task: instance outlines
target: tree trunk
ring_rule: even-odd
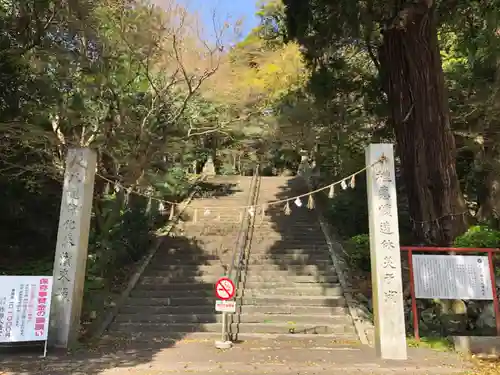
[[[383,43],[379,51],[384,88],[388,96],[388,100],[408,197],[410,215],[414,223],[414,232],[418,240],[428,244],[447,246],[451,244],[456,236],[464,232],[467,228],[465,202],[460,188],[455,166],[455,144],[449,121],[449,112],[437,37],[437,29],[432,1],[420,0],[401,7],[398,16],[388,26],[383,35]]]

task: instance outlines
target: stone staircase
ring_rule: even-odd
[[[238,313],[231,316],[228,328],[234,340],[257,336],[282,335],[298,337],[323,335],[340,340],[357,340],[357,336],[330,258],[328,248],[314,212],[305,207],[308,201],[304,199],[302,208],[291,205],[292,215],[284,215],[283,204],[269,207],[264,216],[257,212],[253,229],[251,228],[237,295]],[[225,275],[232,258],[240,227],[240,220],[244,212],[237,207],[248,205],[252,177],[216,177],[211,182],[226,186],[218,196],[193,200],[184,216],[184,222],[177,226],[177,235],[165,240],[108,330],[108,337],[118,336],[149,343],[181,340],[189,336],[218,336],[221,331],[221,314],[215,313],[214,284],[218,278]],[[292,196],[308,190],[300,178],[261,177],[257,201],[261,203]]]
[[[307,198],[302,198],[302,207],[291,204],[292,213],[288,216],[284,214],[284,204],[269,207],[264,218],[256,218],[251,246],[247,256],[247,269],[243,274],[239,294],[242,298],[239,315],[234,316],[235,323],[230,327],[234,336],[244,336],[248,334],[271,334],[292,336],[327,335],[344,340],[358,340],[352,319],[348,312],[345,299],[330,257],[326,240],[313,211],[307,208]],[[298,178],[262,177],[259,198],[260,203],[286,198],[307,192],[304,182]]]
[[[239,218],[241,210],[229,208],[247,205],[251,177],[216,177],[207,182],[224,188],[214,197],[195,199],[186,210],[181,223],[176,228],[176,235],[165,239],[108,330],[108,338],[120,336],[137,341],[163,342],[180,340],[194,333],[205,335],[211,335],[221,332],[221,315],[215,313],[214,284],[219,277],[224,276],[231,259],[240,227]],[[226,207],[223,211],[217,208],[221,206]]]

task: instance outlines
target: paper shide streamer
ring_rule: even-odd
[[[333,183],[330,187],[328,196],[330,199],[334,198],[335,194],[335,186]]]
[[[311,210],[315,208],[315,206],[314,199],[312,195],[309,195],[308,199],[308,203],[307,205],[308,209],[312,209]]]
[[[289,216],[291,214],[291,210],[290,206],[289,201],[287,201],[285,206],[284,211],[285,215]]]

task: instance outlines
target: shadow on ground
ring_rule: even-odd
[[[301,207],[297,206],[294,202],[290,202],[291,214],[286,216],[283,205],[273,205],[268,208],[266,213],[274,231],[281,235],[281,240],[277,240],[266,250],[274,263],[282,270],[288,270],[291,274],[299,276],[304,275],[314,276],[317,282],[322,284],[322,294],[325,298],[324,305],[332,308],[332,317],[334,314],[333,310],[345,306],[345,301],[326,297],[333,296],[328,290],[337,286],[337,283],[325,283],[321,278],[336,275],[335,267],[331,261],[326,239],[319,224],[315,210],[307,208],[309,198],[305,197],[301,199]],[[309,189],[302,177],[295,177],[287,180],[285,185],[281,186],[274,199],[280,200],[307,193]],[[286,248],[295,250],[297,256],[292,259],[283,255]],[[322,326],[317,326],[306,332],[294,332],[297,333],[314,333],[322,331]]]
[[[197,241],[183,237],[174,238],[170,237],[165,239],[141,281],[138,284],[103,338],[89,342],[68,354],[49,351],[47,359],[40,359],[44,347],[39,347],[36,354],[32,349],[28,355],[26,348],[17,350],[13,349],[0,351],[1,370],[7,373],[20,374],[49,374],[53,375],[82,374],[99,374],[108,369],[132,367],[150,362],[164,350],[170,348],[185,337],[185,333],[172,332],[165,322],[172,322],[176,314],[195,306],[196,310],[206,314],[204,322],[195,322],[189,321],[189,314],[184,313],[188,320],[176,324],[185,324],[194,332],[203,332],[202,324],[206,322],[214,322],[213,303],[210,298],[203,298],[202,293],[194,292],[197,298],[185,297],[181,288],[175,286],[191,282],[194,290],[204,291],[213,289],[213,285],[196,281],[202,272],[202,268],[210,261]],[[153,285],[142,281],[159,276],[165,281],[164,291],[160,291]],[[165,305],[165,300],[160,295],[171,295],[170,305]],[[155,266],[169,259],[172,261],[163,268]],[[183,262],[189,263],[185,267]]]
[[[197,186],[197,196],[202,198],[221,197],[229,196],[241,191],[236,183],[232,183],[231,181],[234,181],[234,176],[230,176],[227,178],[227,182],[222,180],[220,177],[216,182],[212,180],[204,181],[199,182]]]
[[[53,375],[84,374],[88,375],[107,373],[107,370],[135,367],[146,367],[179,342],[185,340],[193,333],[206,332],[205,326],[218,322],[214,309],[213,282],[206,282],[208,276],[218,277],[224,273],[224,264],[219,253],[224,247],[223,240],[234,241],[225,228],[188,228],[182,235],[176,230],[169,236],[164,238],[161,245],[134,289],[103,337],[83,344],[69,354],[49,349],[48,358],[42,359],[43,347],[28,351],[24,348],[0,349],[1,374],[48,374]],[[237,183],[217,183],[209,181],[201,189],[202,193],[196,195],[203,198],[228,196],[238,192]]]

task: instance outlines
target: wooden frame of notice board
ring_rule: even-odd
[[[34,342],[44,342],[44,351],[43,356],[46,357],[47,351],[47,343],[52,292],[53,280],[53,276],[0,276],[0,344],[14,344]]]
[[[498,248],[459,248],[437,247],[401,247],[401,251],[407,251],[410,281],[410,286],[414,333],[415,340],[420,340],[418,311],[416,303],[417,298],[430,299],[428,298],[477,300],[489,300],[493,301],[495,316],[497,336],[500,336],[500,306],[499,308],[493,257],[494,253],[500,252]],[[486,253],[488,256],[460,255],[446,253]],[[425,253],[442,253],[440,254],[414,254],[414,252]]]

